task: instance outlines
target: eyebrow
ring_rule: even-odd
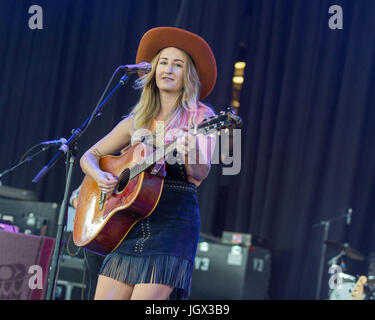
[[[184,63],[184,61],[180,59],[175,59],[172,61],[180,61]],[[160,59],[162,59],[169,60],[169,59],[165,57],[161,57]]]

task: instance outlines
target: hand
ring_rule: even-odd
[[[113,176],[112,174],[108,172],[100,171],[97,176],[96,179],[96,181],[99,187],[100,191],[104,192],[109,195],[112,194],[118,182],[118,181],[117,177]]]
[[[78,203],[78,197],[74,198],[74,200],[72,202],[73,207],[76,209],[77,209]]]
[[[174,129],[170,130],[166,135],[165,142],[166,144],[176,139],[176,148],[179,155],[177,158],[177,162],[180,163],[180,160],[184,161],[185,164],[196,164],[198,161],[198,141],[197,137],[189,133],[189,127],[181,127],[183,128]],[[182,156],[184,160],[179,158]]]
[[[197,151],[198,144],[197,137],[192,135],[188,132],[184,132],[182,135],[177,138],[177,152],[181,154],[182,156],[190,158],[195,159]]]

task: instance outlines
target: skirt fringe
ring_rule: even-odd
[[[115,280],[134,285],[140,283],[157,283],[175,287],[169,298],[171,300],[187,300],[190,294],[191,281],[193,269],[193,262],[176,256],[162,255],[135,256],[129,255],[125,255],[114,252],[106,256],[99,274],[109,277]]]

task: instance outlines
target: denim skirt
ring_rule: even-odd
[[[168,285],[174,288],[169,298],[172,300],[189,299],[192,274],[200,230],[200,219],[196,185],[185,180],[169,179],[167,175],[159,202],[150,216],[136,223],[118,247],[105,258],[99,274],[103,275],[128,284],[153,283]]]

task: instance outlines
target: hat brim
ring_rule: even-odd
[[[214,88],[217,76],[217,69],[215,57],[209,45],[204,39],[197,35],[183,29],[172,27],[160,27],[149,30],[145,33],[140,42],[137,50],[136,63],[144,62],[150,62],[162,48],[175,47],[183,50],[189,54],[193,60],[201,83],[200,99],[206,98]]]

